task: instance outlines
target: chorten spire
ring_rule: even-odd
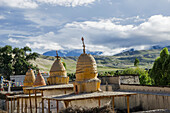
[[[58,56],[58,52],[56,50],[56,56],[57,54],[56,58],[59,59],[61,57]]]
[[[82,36],[82,40],[81,38],[83,45],[83,52],[85,55],[85,49],[84,38]]]

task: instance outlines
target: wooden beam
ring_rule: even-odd
[[[50,113],[50,99],[48,99],[48,113]]]
[[[66,109],[68,106],[70,101],[64,101]]]
[[[44,102],[43,95],[43,91],[41,91],[42,99],[42,113],[44,113]]]
[[[19,106],[20,108],[19,103],[19,98],[17,98],[17,113],[19,113]]]
[[[59,113],[59,105],[57,99],[56,102],[57,113]]]
[[[98,98],[98,102],[100,108],[101,105],[100,98]]]
[[[34,94],[35,92],[35,107],[36,113],[37,113],[37,101],[36,90],[35,90]]]
[[[112,102],[113,112],[114,113],[114,95],[112,98]]]
[[[11,113],[13,113],[12,110],[13,112],[12,101],[12,97],[11,100]]]
[[[29,89],[29,94],[30,106],[30,112],[32,113],[32,109],[31,98],[30,90]]]
[[[127,113],[130,113],[129,102],[129,96],[127,96]]]
[[[9,102],[7,97],[6,97],[7,109],[7,113],[9,113]]]
[[[21,98],[21,113],[23,113],[23,98]]]
[[[25,113],[27,113],[27,99],[25,97]]]
[[[15,98],[13,99],[14,103],[14,110],[15,108],[15,101],[16,99]]]

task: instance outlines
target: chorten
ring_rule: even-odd
[[[27,70],[23,83],[23,86],[24,84],[23,89],[24,93],[27,93],[24,89],[28,87],[32,87],[35,81],[35,76],[33,71],[29,66],[28,72]]]
[[[35,87],[41,86],[45,86],[46,84],[44,78],[41,74],[39,69],[38,68],[38,73],[35,81],[33,85]]]
[[[97,72],[97,66],[96,62],[94,58],[91,54],[86,54],[85,52],[85,48],[84,39],[82,36],[83,50],[83,54],[80,55],[77,62],[76,71],[76,79],[74,83],[73,82],[74,87],[74,91],[76,94],[81,93],[92,92],[99,91],[100,89],[100,85],[101,81],[97,78],[98,73]]]
[[[62,62],[61,61],[61,57],[59,57],[57,51],[56,52],[57,56],[55,57],[57,58],[53,64],[50,70],[50,77],[47,78],[47,81],[49,85],[60,84],[68,84],[69,80],[69,76],[68,78],[66,70]]]

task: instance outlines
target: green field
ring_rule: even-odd
[[[159,58],[159,54],[161,50],[162,49],[155,49],[153,50],[148,50],[134,51],[130,51],[119,54],[112,56],[94,56],[95,59],[98,67],[98,72],[112,71],[121,70],[127,68],[134,67],[134,61],[136,57],[138,58],[140,62],[139,66],[142,68],[145,68],[150,69],[152,66],[154,61],[158,56]],[[35,65],[39,65],[38,66],[41,70],[42,71],[49,72],[50,69],[55,59],[55,57],[47,56],[40,55],[39,58],[36,59],[36,61],[29,61]],[[76,65],[78,57],[62,57],[62,62],[63,60],[66,64],[67,69],[66,67],[68,73],[75,73],[76,71]]]

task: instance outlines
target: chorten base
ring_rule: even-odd
[[[29,90],[25,89],[28,88],[33,87],[31,86],[23,86],[23,90],[24,94],[29,94]],[[33,92],[34,94],[33,90],[30,90],[31,95]]]
[[[74,87],[74,91],[76,94],[80,93],[84,93],[93,92],[100,91],[100,85],[101,81],[97,78],[88,80],[80,81],[76,81],[73,83]]]
[[[65,77],[55,76],[51,76],[47,78],[47,84],[50,85],[64,84],[68,84],[69,82],[69,77]]]

